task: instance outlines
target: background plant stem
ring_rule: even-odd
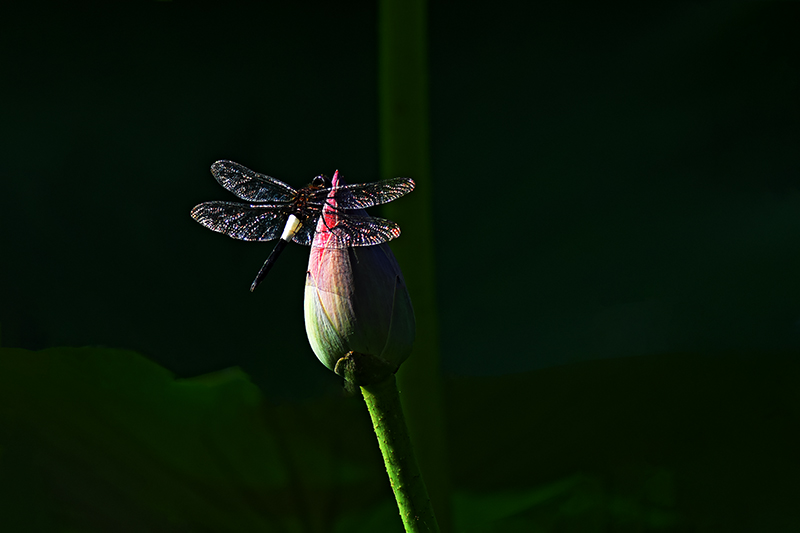
[[[405,528],[407,532],[439,532],[439,528],[430,502],[424,480],[419,471],[408,430],[405,421],[394,374],[388,379],[380,383],[361,387],[362,393],[368,408],[391,484]]]
[[[405,280],[414,305],[417,327],[414,353],[403,365],[397,376],[410,431],[418,456],[420,469],[426,479],[431,500],[442,531],[451,531],[450,491],[449,472],[441,381],[439,367],[439,335],[435,285],[433,219],[432,210],[433,184],[430,170],[428,94],[427,5],[426,0],[380,0],[378,16],[379,46],[379,97],[381,178],[400,176],[413,177],[417,184],[415,191],[404,199],[403,205],[386,205],[384,212],[388,218],[401,222],[403,237],[392,242],[392,248],[404,273]]]

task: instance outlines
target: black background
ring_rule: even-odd
[[[451,375],[503,374],[598,358],[683,352],[774,351],[800,348],[800,204],[797,3],[559,4],[432,2],[429,9],[430,95],[437,289],[444,373]],[[269,5],[201,6],[172,2],[110,7],[20,6],[4,10],[0,35],[3,71],[0,176],[0,318],[3,345],[36,349],[61,345],[104,345],[136,349],[183,376],[240,364],[269,395],[304,395],[339,382],[312,357],[302,324],[302,294],[308,249],[290,246],[258,292],[247,288],[272,245],[238,242],[207,231],[189,219],[188,210],[200,201],[234,199],[212,179],[208,168],[216,159],[230,159],[299,187],[315,175],[340,169],[351,183],[380,179],[378,146],[376,10],[372,4],[305,2]]]
[[[800,340],[800,52],[797,3],[749,2],[626,4],[430,2],[429,11],[430,126],[439,339],[445,376],[445,418],[456,521],[482,514],[464,495],[474,489],[486,508],[507,508],[512,488],[552,487],[579,475],[568,502],[533,494],[528,523],[561,527],[547,512],[572,514],[599,531],[610,524],[697,531],[796,530],[797,356]],[[303,2],[272,4],[143,3],[136,6],[15,5],[0,12],[0,342],[4,347],[105,346],[137,350],[180,376],[193,376],[239,364],[269,399],[339,394],[340,380],[316,361],[304,335],[302,299],[308,249],[291,245],[255,294],[247,289],[272,245],[239,242],[208,231],[191,220],[188,210],[201,201],[234,199],[208,173],[214,160],[230,159],[299,187],[318,174],[341,170],[350,183],[389,178],[379,174],[377,10],[372,3]],[[26,521],[32,517],[60,525],[59,501],[84,500],[90,520],[106,512],[116,529],[138,513],[141,494],[199,525],[229,501],[219,497],[203,445],[221,441],[228,457],[269,472],[294,467],[282,454],[267,458],[247,409],[261,400],[236,370],[184,383],[132,356],[104,351],[7,352],[3,385],[0,416],[17,411],[33,433],[2,426],[6,506]],[[280,485],[253,498],[264,517],[318,505],[323,526],[338,501],[361,506],[363,495],[387,503],[387,516],[398,522],[364,413],[337,398],[331,410],[280,401],[289,414],[264,416],[268,434],[285,439],[298,467],[329,461],[331,473],[349,463],[336,454],[343,448],[373,468],[369,488],[353,499],[337,485],[316,480],[308,502]],[[401,199],[391,217],[403,227],[402,243],[422,242]],[[131,435],[167,444],[162,465]],[[212,497],[184,508],[184,496],[206,481]],[[161,468],[177,485],[156,483],[148,468]],[[429,486],[447,494],[442,463]],[[128,501],[107,487],[138,487]],[[419,267],[406,252],[400,262],[406,274]],[[164,524],[166,514],[154,513],[140,523]],[[238,389],[247,401],[224,395]]]

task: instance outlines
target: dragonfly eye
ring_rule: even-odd
[[[312,186],[320,188],[325,186],[328,180],[327,179],[324,175],[320,175],[315,177],[312,181]]]

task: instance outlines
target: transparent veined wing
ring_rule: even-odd
[[[248,241],[270,241],[280,237],[288,214],[284,205],[251,205],[231,202],[213,201],[203,203],[194,207],[191,212],[192,218],[204,226],[212,230],[229,236],[233,238]]]
[[[311,246],[314,240],[315,232],[319,216],[318,215],[310,217],[305,222],[295,234],[292,240],[294,242],[306,246]]]
[[[240,164],[226,160],[221,160],[214,163],[211,168],[212,174],[223,187],[244,200],[256,202],[292,202],[296,196],[296,191],[288,185],[281,181],[266,175],[255,172]]]
[[[335,201],[339,209],[362,209],[390,202],[412,191],[416,185],[412,178],[394,178],[372,183],[346,185],[335,188]],[[327,188],[316,192],[314,196],[317,202],[324,202],[332,188]]]
[[[301,244],[312,245],[316,236],[321,237],[320,241],[324,242],[324,246],[338,248],[360,246],[371,246],[387,242],[399,236],[401,232],[398,224],[390,220],[377,217],[349,214],[336,217],[328,217],[325,222],[316,225],[316,232],[311,232]],[[296,234],[294,241],[298,242]]]

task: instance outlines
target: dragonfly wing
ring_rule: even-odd
[[[230,202],[214,201],[200,204],[194,207],[191,212],[192,218],[204,226],[212,230],[229,236],[233,238],[248,241],[270,241],[280,237],[287,215],[283,205],[252,205]]]
[[[305,222],[295,234],[292,241],[299,244],[307,246],[311,246],[313,243],[318,217],[318,215],[307,218]]]
[[[398,223],[383,218],[348,214],[343,216],[328,219],[336,222],[333,226],[322,225],[315,234],[330,233],[333,237],[326,242],[326,246],[337,247],[370,246],[387,242],[399,236],[401,232]]]
[[[335,189],[335,200],[339,209],[362,209],[390,202],[412,191],[416,185],[412,178],[394,178],[387,180],[372,183],[345,185]],[[313,199],[319,202],[324,202],[332,188],[328,188],[316,192]]]
[[[221,160],[214,163],[211,168],[212,174],[223,187],[244,200],[256,202],[289,202],[295,199],[296,191],[281,181],[266,175],[255,172],[235,162],[225,160]]]

